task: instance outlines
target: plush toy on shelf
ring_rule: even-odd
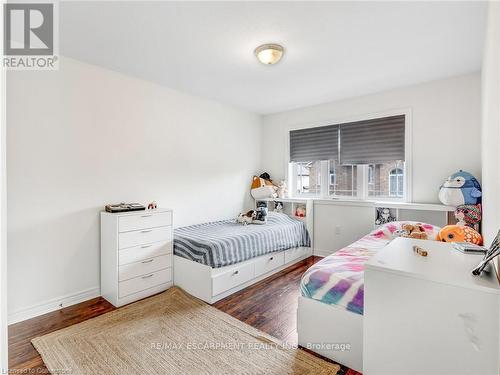
[[[295,216],[301,218],[307,217],[306,216],[306,206],[304,205],[298,205],[295,210]]]
[[[282,213],[284,208],[283,206],[283,202],[277,201],[275,201],[274,204],[274,212],[281,213]]]
[[[442,186],[440,187],[439,198],[442,203],[449,206],[474,205],[479,203],[482,195],[481,186],[476,178],[470,173],[460,170],[460,171],[449,176]]]
[[[254,199],[274,198],[278,197],[276,191],[277,189],[270,178],[268,179],[261,177],[265,176],[269,177],[270,176],[266,173],[259,176],[254,176],[251,187],[251,194]]]
[[[278,198],[282,198],[280,199],[286,198],[287,194],[287,187],[286,182],[285,180],[281,180],[277,187],[277,194]]]
[[[468,226],[478,231],[479,224],[481,220],[482,215],[481,214],[481,203],[476,205],[461,205],[456,208],[454,212],[455,217],[457,221],[457,225],[462,226]]]
[[[396,221],[396,217],[394,216],[389,208],[383,207],[377,207],[376,209],[377,213],[377,217],[375,221],[375,225],[380,225],[395,221]]]
[[[469,242],[478,245],[482,245],[483,241],[482,236],[478,232],[471,228],[467,226],[451,225],[447,225],[440,230],[437,239],[438,241],[449,242]]]

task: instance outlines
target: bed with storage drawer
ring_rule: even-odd
[[[236,223],[235,220],[226,220],[178,228],[174,232],[174,283],[191,294],[209,303],[213,303],[266,277],[294,263],[309,257],[312,253],[309,234],[306,227],[305,222],[281,213],[270,212],[266,224],[256,224],[244,225]]]
[[[360,372],[363,370],[363,325],[364,303],[364,264],[396,237],[405,223],[416,224],[415,222],[392,222],[382,226],[350,245],[326,257],[308,269],[302,277],[300,287],[301,295],[299,296],[297,326],[299,345]],[[426,233],[429,240],[435,240],[440,228],[430,224],[420,224]]]

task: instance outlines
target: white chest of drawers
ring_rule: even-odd
[[[172,286],[173,276],[172,247],[173,238],[172,221],[172,211],[167,209],[155,209],[157,210],[140,211],[114,214],[105,212],[101,212],[101,295],[113,305],[118,307],[163,291]]]

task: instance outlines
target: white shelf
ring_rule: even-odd
[[[309,200],[311,200],[311,198],[264,198],[260,199],[254,199],[257,201],[261,201],[272,202],[277,201],[281,202],[298,203],[305,203]]]
[[[418,203],[398,202],[388,202],[378,201],[373,203],[375,207],[382,207],[402,209],[416,210],[435,211],[454,211],[456,207],[439,204]]]
[[[456,207],[433,203],[414,203],[406,202],[386,201],[366,200],[346,199],[332,198],[328,199],[322,198],[262,198],[255,201],[262,201],[271,202],[275,201],[295,203],[306,203],[310,201],[322,204],[362,206],[375,207],[383,207],[399,209],[415,210],[451,212],[455,210]]]

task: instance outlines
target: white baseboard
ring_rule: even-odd
[[[315,249],[317,248],[313,249],[313,254],[314,256],[325,257],[331,255],[333,252],[330,251],[317,249]]]
[[[62,308],[86,301],[100,296],[100,287],[90,289],[56,298],[18,310],[8,314],[8,325],[16,323],[41,315],[58,310]]]

